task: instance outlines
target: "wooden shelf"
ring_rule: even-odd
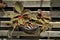
[[[2,0],[5,1],[41,1],[39,0]]]
[[[40,0],[2,0],[5,1],[42,1]],[[42,0],[45,1],[51,1],[49,0]]]

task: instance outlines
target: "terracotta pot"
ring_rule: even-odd
[[[33,28],[29,29],[29,28],[24,27],[24,25],[20,25],[21,30],[25,32],[26,33],[30,34],[34,34],[37,30],[39,27],[37,26]]]

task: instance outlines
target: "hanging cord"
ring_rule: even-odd
[[[53,26],[53,25],[49,23],[50,29],[49,27],[49,31],[51,31]],[[53,11],[52,7],[51,6],[50,8],[50,15],[52,10]],[[48,40],[50,40],[50,36],[48,31]],[[50,7],[51,5],[52,3],[50,0]],[[51,20],[52,20],[52,19],[51,18]]]
[[[43,1],[44,0],[39,1],[41,2],[40,5],[40,7],[42,7]],[[40,34],[42,31],[40,27],[40,29]],[[40,12],[41,12],[41,11],[40,10]]]
[[[53,26],[52,24],[49,24],[49,31],[51,31]],[[50,40],[50,35],[48,31],[48,40]]]
[[[40,8],[41,7],[42,7],[43,4],[43,0],[41,0]]]
[[[3,13],[6,15],[6,13],[4,9],[2,8]]]
[[[17,26],[17,23],[16,23],[12,26],[14,27],[10,33],[9,32],[9,37],[12,38],[12,35],[14,31]]]
[[[42,7],[43,4],[43,0],[41,0],[40,7]],[[42,31],[39,32],[41,33]],[[40,11],[41,12],[41,11]],[[40,29],[41,30],[41,29]]]

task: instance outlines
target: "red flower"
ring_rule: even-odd
[[[18,18],[20,18],[20,19],[24,17],[21,15],[19,15]]]

